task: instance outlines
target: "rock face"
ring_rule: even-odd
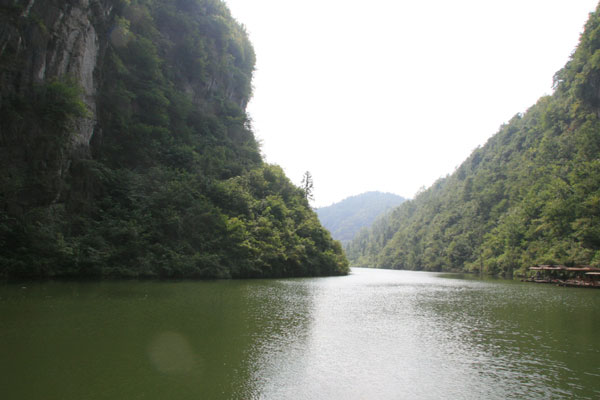
[[[110,7],[105,7],[101,2],[85,0],[65,2],[61,1],[43,1],[29,0],[22,11],[15,1],[4,0],[0,3],[4,9],[12,8],[13,14],[2,22],[6,25],[0,35],[0,57],[9,52],[16,58],[22,69],[2,77],[4,82],[12,80],[12,85],[3,85],[2,91],[12,90],[22,93],[33,84],[68,77],[77,81],[84,91],[84,100],[91,114],[77,121],[78,128],[72,138],[74,146],[87,146],[93,134],[96,111],[95,97],[98,86],[95,73],[100,45],[96,28],[93,21],[100,25],[110,14]]]
[[[16,194],[22,206],[58,201],[64,179],[73,157],[85,157],[89,152],[89,144],[96,128],[98,77],[97,67],[100,50],[103,45],[99,39],[98,30],[103,30],[113,8],[101,1],[87,0],[71,1],[47,0],[42,1],[30,0],[25,1],[1,0],[0,58],[2,62],[0,96],[0,105],[18,99],[24,106],[31,106],[35,91],[51,82],[69,82],[82,89],[78,97],[85,105],[86,113],[71,120],[67,135],[57,148],[56,142],[48,145],[47,122],[39,117],[39,110],[31,109],[31,118],[16,122],[6,115],[0,131],[0,154],[3,180],[12,180],[16,174],[29,182]],[[31,142],[37,143],[33,151]],[[13,208],[16,203],[8,201]]]
[[[102,57],[108,46],[125,48],[129,41],[127,26],[118,23],[119,12],[134,21],[144,17],[145,9],[116,0],[0,0],[0,108],[4,103],[3,118],[0,127],[0,182],[15,182],[15,175],[27,183],[0,197],[0,204],[4,199],[4,208],[36,206],[56,202],[64,195],[64,183],[74,159],[89,158],[91,141],[95,133],[101,131],[102,122],[98,117],[98,99],[102,76]],[[212,94],[219,92],[229,101],[244,109],[249,99],[249,90],[239,87],[239,79],[231,74],[224,76],[214,68],[199,78],[180,76],[177,83],[200,108],[211,108],[210,99]],[[47,104],[40,105],[31,100],[41,96],[44,103],[53,102],[53,95],[47,95],[45,86],[54,82],[66,83],[78,89],[77,97],[85,106],[85,113],[69,116],[68,129],[49,133],[47,120],[39,116],[48,109]],[[177,40],[177,27],[163,26],[166,36]],[[30,117],[23,118],[24,113],[20,108],[13,113],[14,104],[28,106]],[[254,55],[248,58],[248,63],[254,63]],[[19,114],[17,120],[10,118],[11,114]],[[208,1],[208,6],[216,7]]]

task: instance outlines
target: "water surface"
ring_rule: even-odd
[[[600,290],[555,287],[501,280],[484,280],[458,275],[360,269],[354,269],[350,276],[332,278],[191,282],[55,282],[0,285],[0,385],[5,399],[454,399],[600,398]]]

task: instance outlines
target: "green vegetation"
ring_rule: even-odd
[[[362,194],[349,197],[339,202],[329,206],[320,208],[316,210],[321,222],[331,233],[334,238],[344,244],[349,243],[361,229],[365,229],[371,225],[376,219],[406,200],[402,197],[391,193],[373,192],[367,192]]]
[[[346,249],[353,265],[436,271],[447,270],[461,270],[510,275],[536,263],[584,264],[600,265],[600,9],[590,16],[577,49],[565,67],[555,75],[555,94],[541,99],[523,115],[516,115],[482,147],[477,149],[452,175],[438,181],[431,187],[393,211],[391,215],[376,222],[370,230],[362,232]]]
[[[27,158],[24,166],[7,158],[2,163],[0,197],[0,278],[31,278],[64,276],[189,278],[272,277],[345,274],[349,269],[340,244],[332,240],[307,202],[304,191],[290,183],[279,167],[263,163],[244,108],[250,96],[255,54],[243,28],[234,21],[224,3],[218,0],[114,0],[110,20],[97,22],[102,52],[95,74],[101,78],[97,98],[97,126],[88,151],[73,150],[74,122],[88,113],[76,82],[53,80],[18,91],[7,86],[2,88],[0,154],[22,154]],[[25,64],[25,55],[21,63],[1,58],[4,81],[19,78],[16,72]],[[32,20],[18,23],[14,29],[28,32],[40,24]],[[13,15],[3,15],[5,21],[13,21]],[[25,50],[35,52],[35,45]]]

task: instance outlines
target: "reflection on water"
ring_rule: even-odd
[[[295,340],[293,335],[265,346],[257,355],[255,379],[261,382],[254,398],[275,399],[390,399],[405,398],[428,399],[451,398],[471,399],[540,398],[598,398],[600,394],[600,351],[594,344],[596,333],[600,331],[600,293],[587,290],[572,290],[497,280],[458,279],[451,275],[355,269],[351,277],[307,280],[303,283],[310,288],[312,303],[309,329]]]
[[[348,277],[303,279],[197,282],[57,282],[0,286],[0,386],[7,399],[401,399],[600,398],[600,350],[595,342],[600,329],[600,291],[563,288],[499,280],[482,280],[467,276],[357,269]]]

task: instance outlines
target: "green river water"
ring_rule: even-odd
[[[0,285],[0,397],[5,400],[18,399],[475,399],[600,399],[600,290],[568,288],[448,274],[360,269],[354,269],[350,276],[330,278],[191,282],[139,282],[135,281],[18,283]]]

